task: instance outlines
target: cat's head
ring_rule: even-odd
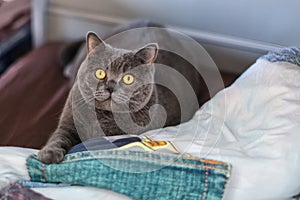
[[[136,50],[129,50],[114,48],[104,42],[93,32],[89,32],[87,35],[87,47],[88,53],[87,57],[80,68],[77,79],[79,82],[79,87],[82,93],[88,96],[94,96],[96,108],[98,109],[112,111],[121,111],[128,110],[128,105],[131,112],[136,112],[145,106],[148,102],[153,92],[153,84],[155,70],[153,64],[156,58],[158,51],[158,45],[154,43],[148,44]]]

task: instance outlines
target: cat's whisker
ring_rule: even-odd
[[[135,105],[140,103],[140,102],[134,99],[130,99],[130,104]]]
[[[86,99],[81,99],[81,100],[76,102],[72,102],[72,105],[76,106],[84,104],[86,101]]]
[[[121,94],[118,95],[118,97],[125,101],[128,101],[129,99],[130,98],[126,95],[121,93]]]
[[[73,101],[73,104],[79,103],[83,101],[88,100],[91,98],[95,98],[93,97],[95,96],[91,95],[86,98],[80,98],[75,101],[73,99],[72,103]]]
[[[90,97],[88,98],[83,98],[75,102],[73,102],[74,107],[75,106],[79,106],[79,107],[83,105],[92,101],[93,99],[94,101],[94,97]]]
[[[85,106],[87,106],[90,102],[94,101],[94,98],[92,98],[88,100],[79,105],[78,104],[76,105],[75,106],[76,109],[78,110]]]
[[[121,102],[127,102],[128,101],[127,98],[125,98],[121,96],[118,96],[115,98]]]

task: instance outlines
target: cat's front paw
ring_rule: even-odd
[[[60,163],[63,159],[66,152],[63,148],[47,146],[46,145],[43,149],[42,148],[38,154],[38,159],[42,162],[46,164],[55,164]]]

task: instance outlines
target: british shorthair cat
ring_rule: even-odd
[[[155,68],[153,64],[157,57],[159,49],[157,43],[151,43],[144,46],[137,50],[125,50],[112,47],[100,39],[95,33],[89,32],[87,36],[87,48],[88,52],[86,58],[80,67],[77,76],[77,80],[73,86],[66,102],[57,128],[48,141],[38,154],[38,158],[44,163],[57,163],[61,162],[64,156],[69,149],[82,141],[105,135],[108,136],[128,134],[140,134],[148,130],[176,124],[180,123],[181,117],[180,106],[174,94],[163,86],[154,84],[155,74]],[[82,124],[76,115],[76,110],[80,112],[80,106],[87,106],[90,113],[86,113],[87,119],[93,112],[97,120],[92,120]],[[157,103],[165,108],[166,113],[157,112]]]

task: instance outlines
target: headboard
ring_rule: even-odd
[[[198,11],[204,12],[205,8],[211,8],[217,1],[212,1],[209,3],[202,1],[179,1],[163,0],[158,3],[153,2],[153,0],[143,0],[143,2],[136,0],[129,0],[125,1],[119,0],[110,1],[88,0],[32,0],[33,12],[33,33],[35,46],[39,46],[48,41],[61,40],[74,40],[85,37],[86,33],[91,30],[96,32],[100,35],[104,34],[113,27],[133,19],[142,18],[152,20],[159,23],[188,35],[200,42],[210,54],[219,68],[226,71],[239,73],[243,71],[261,55],[267,52],[281,47],[282,46],[267,42],[262,42],[252,39],[248,39],[234,35],[235,29],[231,30],[233,34],[225,34],[225,32],[217,29],[216,27],[221,25],[211,12],[221,12],[222,16],[223,9],[217,8],[206,13],[206,15]],[[212,26],[210,30],[207,21],[211,21]],[[229,28],[233,26],[228,25]]]

